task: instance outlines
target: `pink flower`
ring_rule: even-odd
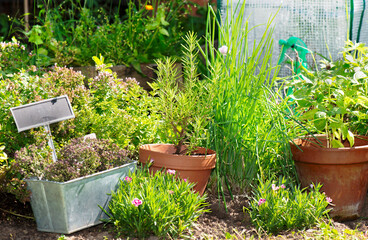
[[[228,52],[228,47],[225,45],[224,45],[218,49],[220,53],[224,56],[226,56],[226,55]]]
[[[274,191],[276,191],[280,188],[274,184],[272,184],[272,190]]]
[[[167,172],[168,174],[175,175],[176,171],[174,170],[168,169]]]
[[[149,163],[152,164],[154,161],[154,159],[150,159]]]
[[[332,199],[330,197],[326,197],[326,201],[329,203],[333,202],[332,201]]]
[[[187,181],[186,177],[185,179],[183,179],[184,182],[188,182]]]
[[[259,206],[265,203],[266,201],[266,199],[262,198],[260,198],[258,202],[258,204]]]
[[[280,187],[284,189],[286,188],[286,187],[283,183]]]
[[[175,192],[171,190],[167,191],[170,193],[168,194],[173,194]]]
[[[142,200],[138,199],[139,198],[135,198],[132,200],[132,204],[136,207],[137,207],[142,204]]]
[[[312,184],[310,184],[310,188],[313,189],[314,187],[314,185]]]
[[[132,178],[127,176],[124,178],[125,181],[130,182],[132,181]]]

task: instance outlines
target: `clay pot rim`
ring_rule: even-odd
[[[314,140],[316,138],[320,140],[325,140],[326,136],[325,134],[315,134],[313,135],[307,135],[303,137],[297,138],[290,141],[289,140],[289,144],[294,146],[295,148],[300,149],[304,148],[307,149],[322,149],[325,151],[345,151],[355,149],[364,149],[368,148],[368,136],[358,135],[354,135],[355,139],[359,139],[367,142],[367,144],[356,146],[351,147],[335,148],[328,148],[324,146],[322,146]],[[301,143],[306,142],[308,142],[313,143],[308,145],[297,144],[297,142]]]
[[[155,149],[147,148],[149,146],[163,146],[161,145],[168,146],[174,146],[174,144],[159,143],[155,143],[153,144],[145,144],[140,146],[139,149],[142,150],[148,150],[153,152],[162,153],[161,151],[156,151]],[[209,154],[197,155],[187,155],[192,157],[194,158],[196,157],[211,156],[216,155],[216,152],[213,150],[208,148],[200,147],[196,147],[199,149],[207,150],[207,153]],[[185,156],[182,154],[177,154],[171,153],[169,154],[180,156]]]

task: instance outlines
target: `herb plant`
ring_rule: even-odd
[[[62,182],[81,177],[122,165],[130,161],[127,157],[127,152],[110,141],[101,139],[91,139],[77,138],[72,140],[58,151],[58,161],[53,162],[52,153],[49,147],[43,142],[38,145],[31,145],[16,152],[14,161],[12,163],[12,170],[18,174],[10,181],[7,187],[8,192],[15,194],[18,199],[24,201],[29,197],[28,192],[25,187],[24,178],[38,178],[38,179]]]
[[[368,70],[366,66],[368,62],[368,48],[362,43],[353,43],[349,40],[342,51],[343,59],[335,62],[321,61],[321,68],[314,71],[301,67],[301,73],[293,77],[287,85],[287,87],[292,87],[294,91],[290,98],[295,105],[295,119],[308,127],[309,133],[324,133],[328,143],[327,147],[331,147],[335,148],[344,147],[344,142],[348,142],[350,146],[354,145],[354,133],[367,134],[368,128],[365,122],[368,117],[367,111],[368,107]]]
[[[319,191],[322,186],[319,183],[317,186],[311,185],[310,189],[306,189],[300,190],[298,187],[287,184],[283,179],[276,183],[271,181],[260,182],[257,188],[254,192],[254,196],[250,201],[250,208],[245,208],[249,213],[253,223],[259,231],[276,234],[281,231],[287,230],[306,229],[316,225],[319,221],[328,216],[327,213],[329,212],[328,205],[333,203],[333,199],[331,199],[323,193]]]
[[[222,17],[223,21],[217,20],[216,11],[210,7],[209,15],[207,19],[206,46],[202,52],[207,68],[206,75],[212,83],[212,95],[210,108],[213,113],[209,129],[210,148],[216,151],[218,158],[215,170],[218,192],[244,190],[249,189],[259,178],[263,180],[276,177],[281,174],[289,176],[293,174],[289,167],[291,162],[287,155],[289,151],[286,122],[284,117],[281,113],[283,103],[279,100],[278,93],[274,90],[279,67],[272,64],[273,45],[272,40],[272,18],[264,24],[263,37],[254,42],[250,42],[248,36],[256,29],[251,27],[245,15],[246,2],[233,3],[226,17]],[[216,45],[216,39],[218,39],[218,49]],[[225,201],[225,193],[222,197]]]
[[[183,236],[184,232],[190,229],[201,214],[206,212],[205,195],[201,196],[199,194],[192,191],[193,184],[181,179],[177,178],[174,170],[167,170],[167,172],[158,172],[154,174],[149,173],[148,168],[145,168],[132,173],[121,182],[116,192],[112,192],[109,207],[109,212],[106,212],[110,219],[106,221],[115,225],[115,230],[119,236],[126,235],[142,238],[154,235],[163,238],[177,239]]]
[[[210,110],[209,106],[210,102],[209,82],[205,80],[200,80],[197,71],[197,56],[198,52],[196,35],[191,32],[186,35],[185,39],[184,51],[182,59],[183,71],[182,80],[181,74],[176,64],[174,59],[170,58],[160,59],[156,61],[157,65],[157,80],[149,85],[153,88],[153,93],[157,98],[156,111],[162,115],[163,125],[163,134],[166,135],[170,142],[174,144],[176,149],[176,154],[183,153],[183,146],[187,145],[187,154],[193,152],[203,141],[206,137],[208,124],[210,120]]]

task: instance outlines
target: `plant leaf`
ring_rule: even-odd
[[[350,144],[350,147],[353,147],[355,142],[354,138],[354,134],[349,130],[348,131],[347,138]]]
[[[168,31],[164,28],[160,28],[159,31],[162,35],[169,36],[169,35]]]
[[[331,142],[332,147],[335,148],[343,148],[344,146],[341,142],[335,139],[334,138]]]
[[[314,109],[310,110],[303,114],[299,119],[302,120],[310,120],[314,119],[316,112],[317,114],[318,109]]]

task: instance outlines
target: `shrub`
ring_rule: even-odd
[[[28,42],[32,43],[37,54],[36,59],[37,63],[46,66],[52,63],[56,63],[60,65],[87,66],[93,64],[92,57],[98,54],[103,54],[113,65],[122,64],[129,66],[133,66],[140,72],[140,63],[152,63],[154,59],[172,55],[180,55],[179,49],[182,42],[182,36],[185,34],[190,4],[187,0],[167,1],[152,0],[147,10],[148,1],[126,1],[127,8],[123,15],[117,14],[109,14],[102,8],[96,7],[92,8],[68,1],[53,7],[41,4],[36,5],[40,13],[35,23],[27,34]]]
[[[191,190],[194,185],[184,180],[180,180],[169,171],[165,173],[158,172],[153,175],[149,174],[147,169],[143,169],[131,174],[122,181],[121,181],[117,191],[112,193],[112,198],[109,205],[110,214],[105,211],[111,219],[105,221],[115,224],[115,229],[118,235],[132,235],[138,237],[146,237],[152,235],[164,238],[176,239],[183,235],[184,231],[192,226],[197,219],[202,213],[208,211],[203,208],[207,205],[205,202],[205,195],[201,196]]]
[[[0,75],[4,76],[7,74],[9,74],[17,72],[22,68],[27,69],[30,64],[31,56],[32,54],[27,52],[26,49],[25,45],[20,44],[18,40],[17,39],[13,37],[12,41],[10,42],[0,42]]]
[[[7,188],[8,192],[15,194],[18,199],[22,201],[26,200],[28,196],[23,179],[35,177],[39,179],[62,182],[81,177],[122,165],[128,162],[127,152],[110,141],[101,139],[89,139],[77,138],[71,140],[68,144],[61,148],[58,154],[58,161],[53,162],[52,157],[52,153],[49,147],[44,143],[31,145],[16,152],[14,161],[12,164],[13,172],[17,173],[10,182]]]
[[[131,153],[136,153],[139,146],[146,143],[157,142],[157,124],[160,118],[152,109],[154,104],[154,97],[144,90],[134,78],[118,79],[115,73],[106,67],[109,67],[103,63],[103,57],[98,58],[94,58],[99,74],[94,78],[89,80],[89,87],[92,97],[91,105],[93,105],[93,109],[91,109],[93,116],[89,117],[86,124],[90,125],[90,131],[96,133],[99,138],[111,139],[121,147],[128,149]]]
[[[246,209],[249,213],[253,223],[258,230],[262,230],[268,233],[277,233],[284,230],[301,229],[306,229],[316,224],[321,218],[326,217],[329,210],[327,207],[332,200],[324,194],[320,192],[321,185],[313,186],[309,190],[305,189],[301,190],[297,187],[288,186],[283,179],[277,184],[268,181],[265,183],[260,183],[254,194],[253,198],[250,202],[250,208]]]
[[[55,144],[88,134],[92,132],[96,133],[97,137],[103,139],[111,139],[121,147],[134,151],[137,151],[139,145],[150,142],[156,141],[156,122],[158,118],[151,110],[154,99],[133,79],[121,80],[116,75],[103,66],[97,78],[89,79],[87,88],[84,81],[85,77],[80,73],[68,68],[55,66],[49,71],[39,76],[33,76],[24,71],[12,75],[0,81],[0,118],[3,126],[0,130],[0,142],[4,143],[9,157],[13,158],[14,152],[28,145],[35,143],[38,135],[43,134],[43,128],[38,128],[19,133],[17,129],[10,111],[11,107],[22,105],[67,94],[73,108],[75,118],[57,123],[51,125],[52,134],[55,138]],[[102,67],[97,63],[98,68]]]
[[[80,73],[67,68],[54,66],[54,69],[47,72],[40,76],[36,75],[32,76],[26,72],[22,71],[6,78],[0,82],[0,118],[2,119],[3,127],[0,131],[0,142],[4,142],[6,149],[9,154],[9,157],[13,157],[15,151],[30,144],[35,144],[38,133],[44,131],[36,129],[29,131],[18,133],[18,132],[9,108],[67,94],[71,102],[77,121],[72,120],[64,121],[52,125],[52,134],[60,141],[66,141],[74,137],[82,136],[88,133],[88,125],[82,124],[78,124],[82,111],[90,101],[90,95],[87,88],[84,85],[84,76]]]
[[[5,147],[0,143],[0,193],[4,187],[4,182],[7,170],[8,170],[8,166],[7,156],[5,152],[3,151]],[[0,127],[1,129],[1,125],[0,123]]]

